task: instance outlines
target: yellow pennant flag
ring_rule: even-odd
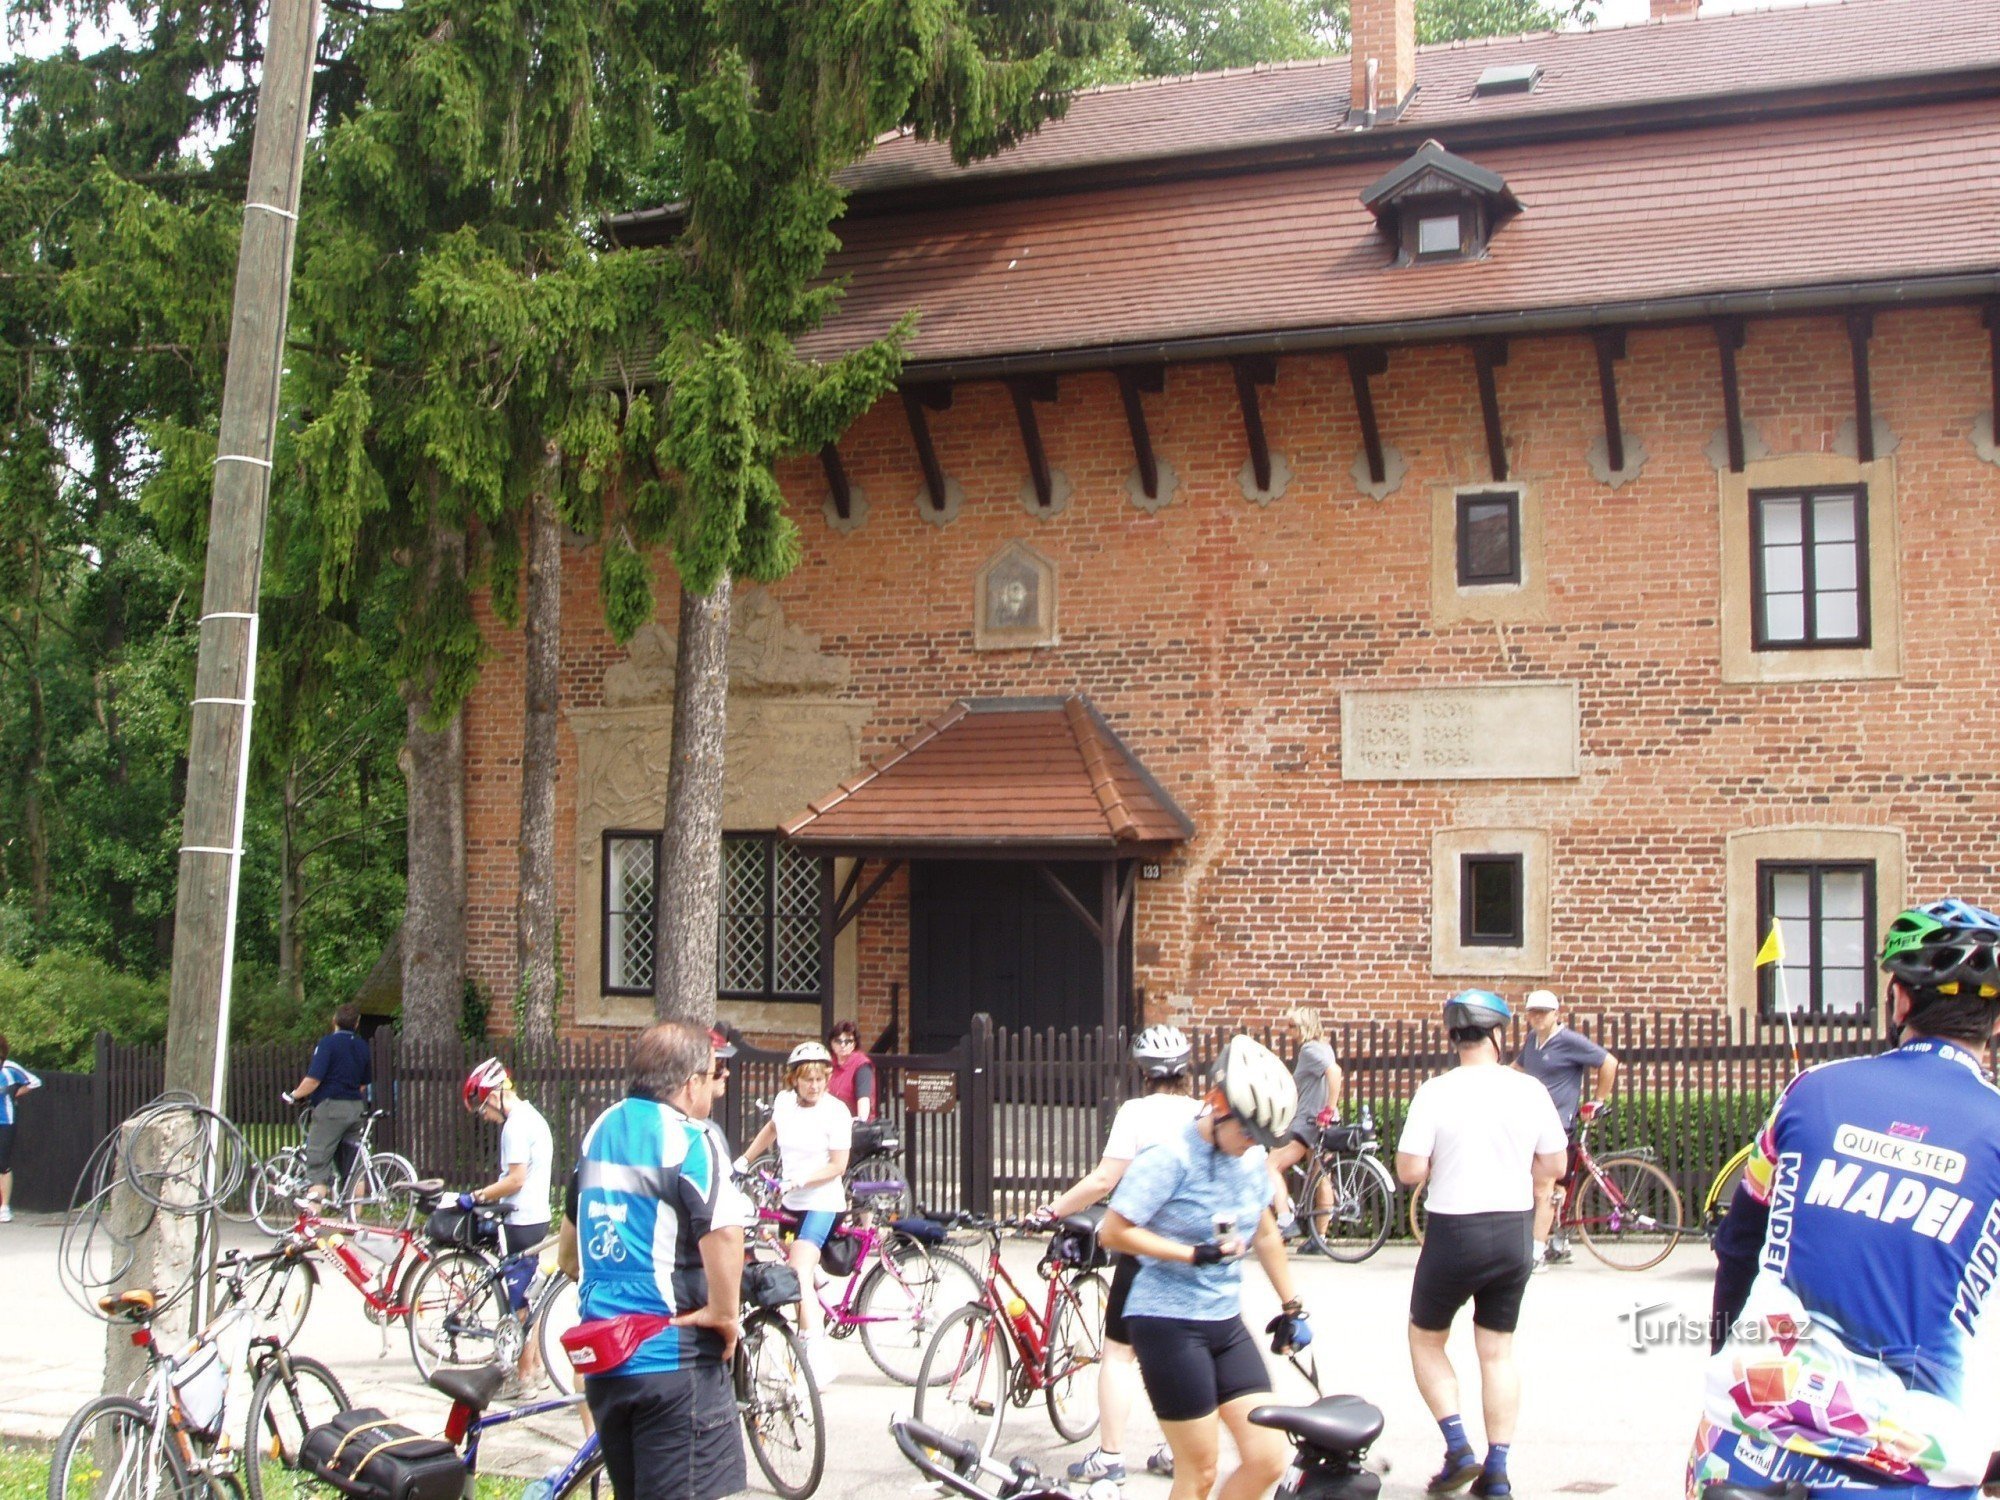
[[[1774,918],[1768,935],[1756,955],[1755,966],[1761,967],[1767,964],[1782,963],[1784,958],[1784,952],[1778,919]]]

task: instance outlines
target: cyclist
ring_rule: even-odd
[[[1527,1030],[1513,1066],[1540,1081],[1547,1088],[1566,1132],[1573,1134],[1582,1100],[1584,1075],[1592,1069],[1591,1100],[1599,1105],[1610,1097],[1619,1067],[1614,1054],[1562,1022],[1560,999],[1548,989],[1536,989],[1526,997],[1523,1005]],[[1552,1193],[1537,1200],[1534,1233],[1536,1269],[1569,1258],[1568,1250],[1548,1243],[1556,1206]]]
[[[1412,1287],[1408,1338],[1415,1381],[1445,1440],[1446,1457],[1426,1493],[1448,1494],[1468,1486],[1480,1497],[1511,1496],[1507,1463],[1520,1401],[1512,1344],[1523,1294],[1530,1278],[1534,1203],[1563,1172],[1568,1143],[1548,1092],[1532,1079],[1503,1065],[1502,1036],[1511,1016],[1505,1000],[1490,991],[1469,988],[1446,1001],[1442,1019],[1459,1058],[1457,1067],[1423,1082],[1411,1101],[1397,1149],[1397,1176],[1411,1190],[1427,1185],[1428,1224]],[[1455,1316],[1471,1300],[1488,1451],[1483,1463],[1474,1456],[1461,1417],[1457,1376],[1445,1347]]]
[[[311,1099],[315,1102],[305,1148],[305,1172],[313,1197],[321,1196],[325,1187],[340,1180],[335,1167],[345,1168],[357,1148],[367,1093],[372,1086],[372,1058],[368,1044],[358,1036],[359,1008],[352,1003],[343,1003],[333,1012],[333,1030],[318,1041],[300,1082],[280,1097],[290,1106]]]
[[[1343,1076],[1318,1011],[1302,1004],[1290,1010],[1285,1017],[1300,1043],[1293,1074],[1299,1104],[1280,1144],[1270,1154],[1269,1163],[1275,1181],[1277,1218],[1280,1229],[1289,1233],[1294,1227],[1294,1211],[1284,1179],[1284,1172],[1304,1161],[1318,1145],[1322,1119],[1331,1119],[1339,1110]],[[1324,1207],[1331,1203],[1331,1182],[1322,1180],[1318,1190]]]
[[[13,1139],[15,1128],[15,1100],[21,1095],[42,1086],[39,1078],[9,1057],[9,1044],[5,1035],[0,1035],[0,1223],[12,1220],[11,1208]]]
[[[509,1072],[497,1058],[487,1058],[473,1069],[462,1086],[463,1106],[481,1120],[500,1125],[500,1176],[482,1187],[457,1194],[456,1207],[464,1214],[483,1206],[503,1206],[508,1212],[499,1222],[483,1221],[503,1256],[502,1277],[512,1309],[525,1325],[528,1311],[527,1293],[538,1264],[529,1253],[547,1237],[550,1226],[551,1179],[554,1149],[552,1133],[544,1116],[516,1092]],[[536,1375],[533,1341],[524,1340],[516,1371],[517,1384],[524,1384]]]
[[[1101,1201],[1118,1186],[1134,1160],[1151,1148],[1183,1132],[1202,1110],[1192,1095],[1190,1042],[1177,1027],[1157,1024],[1142,1030],[1132,1043],[1132,1057],[1146,1079],[1145,1094],[1122,1103],[1113,1120],[1101,1160],[1096,1167],[1038,1212],[1055,1220]],[[1107,1479],[1122,1484],[1128,1476],[1121,1449],[1137,1371],[1124,1309],[1140,1263],[1131,1255],[1116,1255],[1104,1322],[1104,1354],[1098,1374],[1100,1421],[1098,1447],[1068,1467],[1069,1478],[1087,1482]],[[1172,1475],[1171,1455],[1164,1445],[1147,1460],[1149,1472]]]
[[[813,1290],[822,1249],[849,1203],[843,1178],[851,1151],[853,1116],[827,1089],[833,1061],[827,1048],[814,1040],[796,1045],[787,1057],[786,1088],[773,1100],[771,1117],[734,1164],[740,1174],[776,1140],[780,1161],[782,1207],[802,1217],[787,1254],[805,1292],[798,1306],[800,1335],[814,1376],[823,1387],[838,1377],[823,1326],[822,1311]]]
[[[1690,1496],[1713,1480],[1802,1483],[1816,1495],[1968,1497],[1976,1493],[2000,1438],[1992,1404],[1967,1392],[1967,1374],[1991,1366],[1990,1327],[1981,1317],[2000,1254],[2000,1095],[1981,1073],[1981,1055],[2000,1018],[2000,915],[1950,899],[1900,913],[1889,925],[1882,951],[1895,1051],[1815,1066],[1790,1082],[1760,1135],[1718,1241],[1717,1304],[1730,1336],[1709,1366],[1705,1403],[1686,1477]]]
[[[1131,1163],[1118,1186],[1099,1234],[1106,1248],[1142,1260],[1125,1305],[1125,1320],[1145,1387],[1174,1457],[1172,1500],[1205,1500],[1216,1484],[1220,1424],[1228,1425],[1241,1461],[1220,1490],[1220,1500],[1255,1500],[1270,1493],[1285,1470],[1289,1448],[1279,1433],[1250,1423],[1250,1412],[1271,1389],[1262,1355],[1241,1320],[1242,1257],[1252,1249],[1282,1300],[1282,1311],[1267,1327],[1277,1354],[1304,1347],[1312,1338],[1270,1206],[1273,1191],[1265,1157],[1297,1110],[1297,1096],[1290,1072],[1273,1053],[1245,1035],[1230,1039],[1212,1075],[1207,1112]]]

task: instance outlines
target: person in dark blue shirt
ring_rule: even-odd
[[[307,1136],[305,1169],[308,1181],[316,1187],[337,1182],[335,1164],[348,1162],[358,1137],[372,1078],[372,1062],[369,1045],[358,1036],[359,1008],[349,1002],[334,1010],[334,1030],[318,1042],[304,1075],[292,1091],[282,1096],[289,1105],[311,1100],[315,1106]]]

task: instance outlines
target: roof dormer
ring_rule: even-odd
[[[1367,188],[1360,197],[1386,236],[1397,246],[1397,265],[1484,258],[1492,231],[1522,208],[1502,177],[1446,150],[1437,140],[1428,140],[1409,158]]]

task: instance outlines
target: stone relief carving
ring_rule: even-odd
[[[847,686],[852,671],[845,661],[821,653],[818,638],[787,623],[781,606],[766,588],[740,590],[733,604],[729,659],[730,693],[834,693]],[[605,703],[614,707],[672,703],[678,637],[665,621],[656,620],[641,628],[627,648],[627,660],[607,668],[603,682]]]
[[[1395,690],[1349,690],[1342,697],[1342,775],[1351,780],[1541,778],[1572,778],[1579,774],[1579,738],[1576,687],[1570,682]]]
[[[1057,638],[1057,575],[1054,563],[1026,543],[1010,542],[982,567],[975,581],[975,648],[984,650],[1021,648],[1053,644]]]

